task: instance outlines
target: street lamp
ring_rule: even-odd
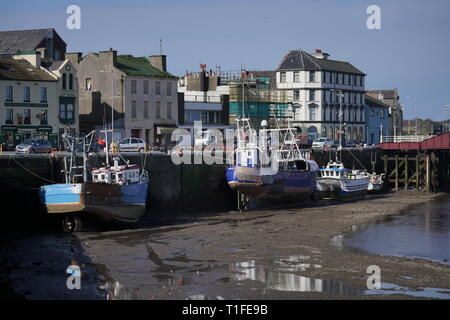
[[[450,131],[449,124],[449,120],[448,113],[450,109],[450,105],[444,105],[444,110],[445,118],[443,122],[443,133]]]

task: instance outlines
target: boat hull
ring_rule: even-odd
[[[129,223],[137,222],[145,212],[148,187],[148,182],[144,182],[135,184],[123,185],[100,183],[84,182],[86,183],[66,184],[59,184],[49,185],[41,187],[40,194],[41,203],[46,209],[48,213],[60,214],[69,213],[80,213],[82,212],[92,214],[104,221],[115,221]]]
[[[253,167],[233,166],[227,168],[226,177],[229,185],[233,190],[237,190],[244,194],[253,200],[278,200],[299,201],[308,198],[313,193],[317,177],[317,170],[308,171],[292,170],[280,170],[275,174],[264,174],[261,168]]]
[[[358,197],[366,195],[368,187],[369,181],[369,177],[362,177],[364,178],[350,179],[344,179],[322,178],[318,178],[317,183],[315,194],[316,198],[322,198],[327,197],[344,199]]]

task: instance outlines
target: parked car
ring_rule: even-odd
[[[15,149],[14,143],[11,141],[4,141],[2,144],[2,150],[5,151],[14,151]]]
[[[48,140],[42,139],[28,139],[17,145],[15,149],[16,153],[22,153],[26,154],[37,153],[49,153],[52,148],[52,147]]]
[[[334,140],[330,138],[319,138],[315,140],[314,139],[312,146],[313,149],[332,148],[334,145]]]
[[[119,151],[124,152],[143,152],[147,150],[148,150],[147,144],[141,139],[137,138],[123,138],[119,143]]]

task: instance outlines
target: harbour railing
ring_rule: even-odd
[[[434,137],[434,135],[403,135],[399,136],[381,136],[381,140],[380,142],[400,143],[405,142],[421,142],[427,139]]]

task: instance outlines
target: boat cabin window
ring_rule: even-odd
[[[305,170],[307,169],[307,165],[305,161],[295,161],[295,166],[297,170]]]

